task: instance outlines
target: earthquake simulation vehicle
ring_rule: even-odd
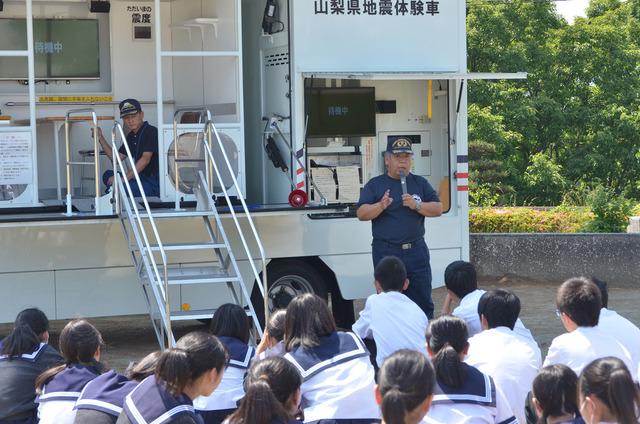
[[[263,311],[284,307],[293,296],[310,291],[330,300],[339,325],[353,321],[353,300],[372,294],[371,225],[354,217],[360,189],[369,179],[384,172],[383,152],[389,138],[404,137],[411,141],[414,154],[413,173],[426,177],[437,191],[446,211],[441,217],[426,220],[426,239],[430,249],[434,288],[443,284],[443,270],[450,261],[469,258],[466,80],[476,78],[522,78],[522,74],[466,74],[465,2],[461,0],[168,0],[143,1],[103,0],[2,0],[0,10],[0,322],[11,322],[20,309],[37,305],[52,319],[150,313],[160,344],[173,343],[172,320],[208,319],[219,304],[231,301],[245,306],[259,331]],[[139,99],[147,121],[159,129],[160,195],[134,198],[127,181],[120,181],[106,194],[101,174],[108,169],[124,172],[133,164],[133,152],[110,162],[89,129],[100,127],[114,148],[126,137],[119,118],[118,101],[127,98]]]

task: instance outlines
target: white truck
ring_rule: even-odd
[[[382,155],[389,137],[404,136],[413,141],[414,173],[426,177],[438,192],[446,211],[440,218],[426,219],[426,239],[430,249],[434,288],[443,283],[443,270],[450,261],[469,258],[466,80],[470,78],[513,78],[521,74],[475,75],[466,73],[465,1],[461,0],[163,0],[148,1],[98,0],[0,0],[0,298],[0,322],[10,322],[23,307],[38,306],[52,319],[133,314],[150,311],[160,339],[170,339],[170,320],[207,318],[219,303],[232,300],[247,306],[249,315],[262,315],[260,250],[264,251],[269,308],[283,307],[296,293],[313,292],[330,299],[339,324],[348,325],[353,318],[352,300],[372,294],[371,223],[357,221],[354,208],[362,185],[385,170]],[[126,167],[127,160],[112,164],[98,149],[88,130],[97,125],[119,145],[122,138],[117,105],[123,98],[135,98],[142,102],[146,120],[159,128],[160,198],[129,199],[126,184],[118,184],[119,194],[105,193],[100,174],[110,167]],[[234,273],[213,275],[215,262]],[[291,191],[298,190],[293,202],[309,203],[294,208],[289,204]],[[251,235],[251,218],[263,249]]]

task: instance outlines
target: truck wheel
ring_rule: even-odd
[[[273,264],[268,267],[268,283],[269,287],[268,296],[269,307],[271,311],[279,309],[285,309],[292,299],[298,295],[308,293],[313,293],[326,300],[328,299],[328,294],[325,282],[320,272],[306,262],[298,260],[290,260],[283,262],[278,262]],[[263,325],[264,317],[263,298],[256,284],[252,291],[251,299],[257,315]]]

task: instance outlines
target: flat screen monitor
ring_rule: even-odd
[[[34,43],[35,79],[100,79],[99,49],[99,31],[97,19],[33,19]],[[27,50],[26,19],[12,19],[2,18],[0,22],[0,50]],[[26,80],[28,76],[26,57],[0,57],[0,79],[7,80]]]
[[[307,132],[307,137],[359,137],[376,135],[375,108],[375,87],[357,87],[355,88],[308,88],[306,94],[306,112],[308,117]]]

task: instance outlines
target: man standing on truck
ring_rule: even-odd
[[[436,217],[442,214],[443,208],[436,192],[425,178],[410,173],[412,166],[412,154],[411,141],[403,137],[389,137],[384,157],[387,173],[373,178],[363,187],[358,204],[357,216],[360,221],[372,221],[372,252],[374,268],[384,256],[395,256],[401,259],[405,265],[410,284],[404,293],[422,309],[429,319],[433,318],[434,307],[431,295],[431,272],[429,251],[424,239],[425,232],[424,217]]]
[[[126,137],[126,142],[135,162],[135,168],[139,175],[142,187],[146,196],[159,196],[158,130],[144,119],[144,113],[139,102],[134,99],[126,99],[119,103],[120,116],[125,126],[130,130]],[[133,171],[129,170],[125,176],[129,182],[134,197],[141,197],[141,191],[136,182]],[[111,146],[106,140],[100,128],[98,126],[98,138],[103,150],[111,161],[113,153]],[[114,176],[114,171],[108,170],[103,175],[103,181],[109,190],[113,184]],[[117,150],[122,161],[126,159],[126,150],[124,144]]]

